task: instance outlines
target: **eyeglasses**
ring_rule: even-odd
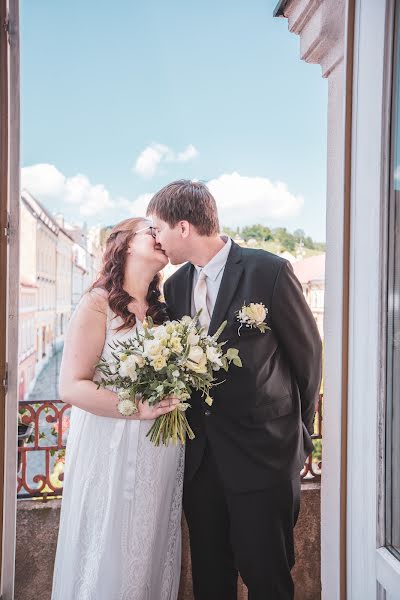
[[[147,226],[145,227],[140,229],[136,231],[134,235],[145,231],[149,231],[148,232],[147,234],[152,236],[155,240],[156,236],[156,232],[154,227],[152,226]]]
[[[156,231],[154,227],[152,226],[146,226],[136,231],[133,235],[143,232],[147,231],[147,235],[151,235],[155,240],[156,238]],[[116,231],[112,233],[108,237],[107,241],[115,239],[120,231]]]

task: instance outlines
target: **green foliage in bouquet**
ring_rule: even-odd
[[[181,400],[176,409],[157,418],[148,433],[151,441],[157,446],[161,443],[168,445],[170,441],[185,443],[186,436],[190,439],[195,438],[184,412],[190,407],[188,401],[194,390],[200,391],[207,404],[212,405],[211,389],[224,382],[216,382],[215,372],[221,369],[228,371],[231,362],[238,367],[242,366],[238,350],[234,348],[223,351],[224,342],[219,343],[218,339],[226,326],[226,321],[221,325],[213,336],[208,335],[198,322],[199,312],[192,318],[185,315],[180,321],[170,321],[155,327],[151,318],[147,317],[142,333],[137,328],[133,337],[125,341],[117,341],[111,344],[113,362],[101,358],[97,366],[102,376],[97,386],[115,389],[118,394],[118,411],[125,416],[134,415],[138,409],[138,403],[147,401],[150,406],[154,406],[167,396],[175,396]]]

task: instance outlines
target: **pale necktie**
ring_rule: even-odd
[[[200,271],[196,285],[194,289],[194,301],[196,313],[201,309],[202,310],[199,317],[200,325],[205,328],[206,331],[208,331],[211,319],[207,306],[207,284],[206,279],[207,277],[204,271]]]

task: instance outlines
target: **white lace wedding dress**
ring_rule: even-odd
[[[52,600],[176,600],[179,586],[181,557],[181,505],[184,457],[184,448],[180,445],[154,447],[146,434],[154,421],[142,420],[138,421],[100,417],[73,406],[71,413],[71,424],[67,443],[64,488],[58,541],[53,580]],[[134,330],[116,333],[114,328],[121,324],[120,318],[109,311],[103,356],[111,358],[109,342],[131,337]]]

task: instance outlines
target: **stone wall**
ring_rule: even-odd
[[[53,564],[56,547],[60,505],[60,500],[52,500],[46,503],[34,500],[18,501],[17,524],[16,575],[15,600],[50,600]],[[320,486],[316,484],[303,484],[302,489],[302,499],[300,515],[295,532],[296,556],[296,564],[293,571],[296,587],[296,600],[319,600],[321,596],[320,591]],[[179,600],[193,600],[190,567],[190,557],[187,526],[183,518],[183,540],[182,573]],[[239,582],[238,600],[247,600],[247,592],[243,583]]]

